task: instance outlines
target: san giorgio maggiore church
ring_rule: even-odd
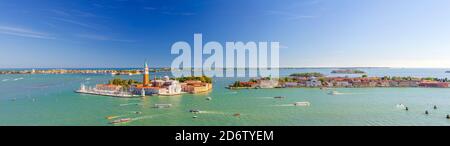
[[[139,84],[131,87],[130,89],[133,94],[142,95],[142,96],[158,94],[159,95],[177,95],[182,93],[182,86],[179,82],[175,80],[171,80],[168,76],[165,76],[161,79],[156,79],[156,75],[155,73],[154,80],[150,80],[149,68],[147,63],[145,63],[144,73],[143,78],[143,84]]]

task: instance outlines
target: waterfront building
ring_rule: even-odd
[[[270,79],[271,80],[258,80],[258,84],[260,88],[274,88],[279,86],[279,84],[278,80],[274,80]]]
[[[381,87],[389,87],[390,85],[388,80],[382,80],[378,82],[378,86]]]
[[[444,82],[430,81],[424,81],[420,83],[419,86],[422,87],[426,87],[441,88],[447,88],[449,87],[449,83],[448,82]]]
[[[349,87],[353,85],[347,81],[337,81],[336,83],[335,81],[335,86],[340,87]]]
[[[165,82],[164,87],[165,88],[160,88],[159,93],[161,95],[177,95],[182,93],[182,89],[181,84],[177,81],[172,80],[170,81]]]
[[[195,81],[189,80],[191,81],[186,81],[183,83],[181,83],[181,87],[183,92],[194,93],[198,93],[210,91],[212,88],[212,84],[210,83],[204,83],[200,81]]]
[[[323,87],[333,87],[333,84],[331,82],[327,81],[326,81],[324,82],[323,83]]]
[[[157,83],[161,85],[157,87],[160,87],[159,94],[162,95],[176,95],[181,94],[182,90],[181,84],[177,81],[175,80],[171,80],[168,76],[164,76],[164,77],[161,81],[163,82],[161,83]],[[157,86],[156,84],[155,86]]]
[[[370,81],[369,83],[369,87],[377,87],[379,82],[377,81]]]
[[[153,81],[150,81],[149,70],[147,63],[145,63],[144,73],[143,78],[143,84],[141,84],[135,85],[130,88],[130,90],[133,94],[137,94],[142,96],[151,95],[157,95],[155,94],[162,95],[176,95],[181,94],[182,90],[181,84],[178,81],[172,80],[167,76],[166,76],[161,80],[157,80],[155,75]]]
[[[159,89],[159,87],[145,86],[143,84],[139,84],[134,86],[133,87],[132,85],[130,89],[133,94],[147,96],[145,95],[150,95],[159,94],[160,87]]]
[[[320,82],[316,77],[311,77],[307,80],[309,81],[306,81],[306,86],[309,87],[318,87],[322,86],[321,80]]]
[[[399,87],[399,82],[394,80],[390,80],[389,83],[390,87]]]
[[[416,80],[418,81],[412,80],[401,80],[403,81],[399,81],[398,86],[401,87],[418,87],[420,82],[421,81]]]
[[[298,87],[299,85],[299,83],[297,82],[285,82],[284,85],[284,87]]]
[[[161,80],[154,79],[152,82],[152,86],[159,87],[164,86],[165,81]]]

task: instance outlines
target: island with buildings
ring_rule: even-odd
[[[241,81],[237,81],[227,87],[230,89],[241,89],[245,88],[247,89],[270,88],[300,88],[304,87],[317,88],[358,88],[381,87],[412,87],[435,88],[449,88],[449,80],[446,78],[442,79],[429,77],[428,78],[406,77],[391,77],[387,76],[383,77],[368,77],[366,74],[361,77],[328,77],[323,75],[319,73],[297,73],[289,76],[275,79],[273,78],[267,78],[251,79],[248,81],[243,82]]]
[[[145,65],[142,82],[137,81],[129,79],[130,80],[125,80],[118,78],[111,80],[106,84],[98,84],[94,87],[88,87],[82,84],[79,90],[76,90],[77,93],[89,94],[109,96],[118,97],[140,97],[156,95],[167,96],[179,95],[185,93],[189,93],[193,94],[205,92],[212,90],[212,79],[208,77],[204,76],[198,77],[192,77],[170,78],[167,75],[162,78],[157,78],[155,74],[153,80],[150,79],[149,68],[146,62]]]
[[[337,74],[365,74],[365,72],[360,70],[350,69],[343,69],[339,70],[334,70],[330,73]]]
[[[102,74],[121,75],[139,75],[144,73],[144,70],[136,69],[30,69],[28,70],[0,70],[0,74]],[[149,69],[149,72],[164,72],[171,71],[171,69],[169,68],[152,68],[154,69]]]

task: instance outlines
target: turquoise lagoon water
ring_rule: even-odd
[[[450,89],[426,88],[363,88],[355,89],[345,88],[335,89],[343,94],[332,96],[327,94],[327,92],[319,89],[305,88],[273,89],[241,90],[228,90],[223,88],[237,79],[223,78],[215,78],[214,83],[214,88],[211,92],[197,95],[187,94],[179,96],[167,97],[151,96],[144,98],[129,99],[79,94],[72,92],[83,83],[89,85],[106,82],[113,77],[109,75],[0,75],[0,125],[109,125],[110,120],[105,119],[106,116],[118,116],[124,118],[133,118],[132,122],[120,125],[125,126],[156,125],[170,126],[181,125],[222,125],[226,126],[237,125],[275,126],[292,125],[418,125],[450,125],[450,121],[445,118],[445,114],[450,114]],[[381,69],[363,69],[371,76],[389,76],[450,77],[450,74],[443,73],[448,69]],[[287,75],[291,73],[316,71],[328,74],[333,69],[282,69],[281,75]],[[171,103],[173,107],[165,109],[156,109],[151,107],[157,103]],[[308,107],[298,107],[290,106],[293,102],[307,101],[312,104]],[[192,118],[194,114],[187,112],[191,109],[198,109],[205,112],[195,115],[199,118]],[[410,110],[406,111],[397,108],[396,104],[403,104],[408,106]],[[140,79],[142,76],[120,76],[124,78]],[[285,96],[285,99],[273,99],[274,96]],[[233,117],[234,113],[240,113],[242,117]],[[432,109],[433,105],[438,105],[437,111]],[[423,114],[425,110],[429,111],[430,115]],[[206,97],[213,97],[211,101],[206,100]],[[171,73],[158,73],[159,76]],[[134,114],[138,110],[143,114]]]

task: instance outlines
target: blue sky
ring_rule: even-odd
[[[71,1],[51,0],[1,0],[0,5],[0,68],[25,68],[50,67],[54,68],[71,67],[140,67],[145,59],[150,59],[150,65],[159,67],[168,66],[176,56],[170,54],[170,46],[177,41],[187,41],[192,43],[194,33],[202,33],[204,41],[217,41],[223,44],[227,41],[279,41],[282,47],[280,51],[280,64],[284,67],[330,67],[334,66],[345,67],[363,66],[374,67],[450,67],[450,8],[450,1],[446,0],[282,0],[151,0],[75,0]]]

